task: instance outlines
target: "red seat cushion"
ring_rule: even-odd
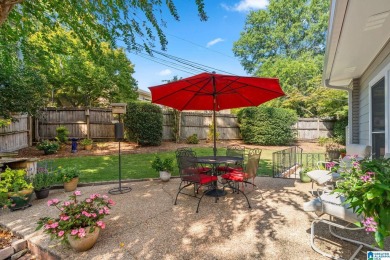
[[[238,182],[242,182],[247,179],[248,179],[248,175],[249,174],[242,172],[235,171],[230,173],[224,174],[222,175],[222,179],[223,177],[224,179]]]
[[[218,168],[217,166],[217,171],[224,172],[242,171],[243,169],[241,167],[235,168],[227,166],[219,166]]]
[[[218,179],[218,177],[216,176],[212,176],[204,174],[199,174],[200,180],[200,184],[205,184],[210,182],[217,181]]]

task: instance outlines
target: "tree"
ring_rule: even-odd
[[[121,1],[95,0],[88,1],[70,0],[33,1],[13,0],[0,0],[0,25],[2,30],[6,31],[9,38],[18,39],[24,38],[37,30],[36,25],[41,24],[48,30],[55,29],[62,26],[74,32],[84,44],[93,48],[99,47],[99,42],[108,42],[111,46],[115,46],[117,41],[123,41],[129,50],[135,50],[143,47],[148,48],[154,45],[155,38],[158,37],[162,49],[166,49],[167,41],[162,29],[165,25],[165,21],[160,18],[160,13],[168,11],[175,20],[179,20],[179,15],[172,0],[162,1],[158,0],[140,1],[127,0]],[[199,17],[202,21],[207,20],[207,16],[204,10],[204,0],[195,0],[198,10]]]
[[[300,57],[302,53],[309,52],[315,55],[324,53],[325,45],[325,38],[328,20],[328,0],[269,0],[268,9],[251,12],[246,19],[244,30],[241,34],[240,39],[234,43],[233,51],[241,60],[242,65],[249,73],[258,72],[264,62],[274,57],[288,57],[293,59]]]

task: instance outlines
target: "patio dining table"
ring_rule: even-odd
[[[217,176],[217,167],[221,165],[222,164],[235,164],[240,163],[245,159],[241,157],[231,156],[200,156],[196,158],[196,162],[202,165],[206,164],[212,166],[212,169],[211,174],[215,176]],[[218,189],[217,182],[214,183],[214,188],[206,192],[206,195],[214,197],[220,197],[226,195],[225,191],[221,189]]]

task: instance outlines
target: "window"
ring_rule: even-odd
[[[372,127],[371,131],[372,135],[372,157],[375,158],[383,157],[385,154],[385,79],[383,78],[376,82],[371,89],[371,105],[372,103],[371,112],[372,110],[371,117]]]

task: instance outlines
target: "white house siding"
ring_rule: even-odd
[[[386,70],[384,74],[386,78],[385,81],[385,91],[390,92],[390,88],[389,84],[390,80],[390,40],[384,47],[381,51],[372,62],[360,79],[360,87],[359,122],[359,140],[361,144],[371,145],[370,140],[370,108],[371,104],[370,99],[371,95],[370,93],[372,85],[376,82],[380,80],[380,78],[376,78],[378,74],[382,74],[386,68]],[[390,148],[389,143],[390,137],[389,120],[390,114],[389,105],[387,105],[386,118],[387,123],[386,128],[387,143],[385,146],[385,152],[388,153],[390,152]],[[385,102],[390,102],[387,98]]]

